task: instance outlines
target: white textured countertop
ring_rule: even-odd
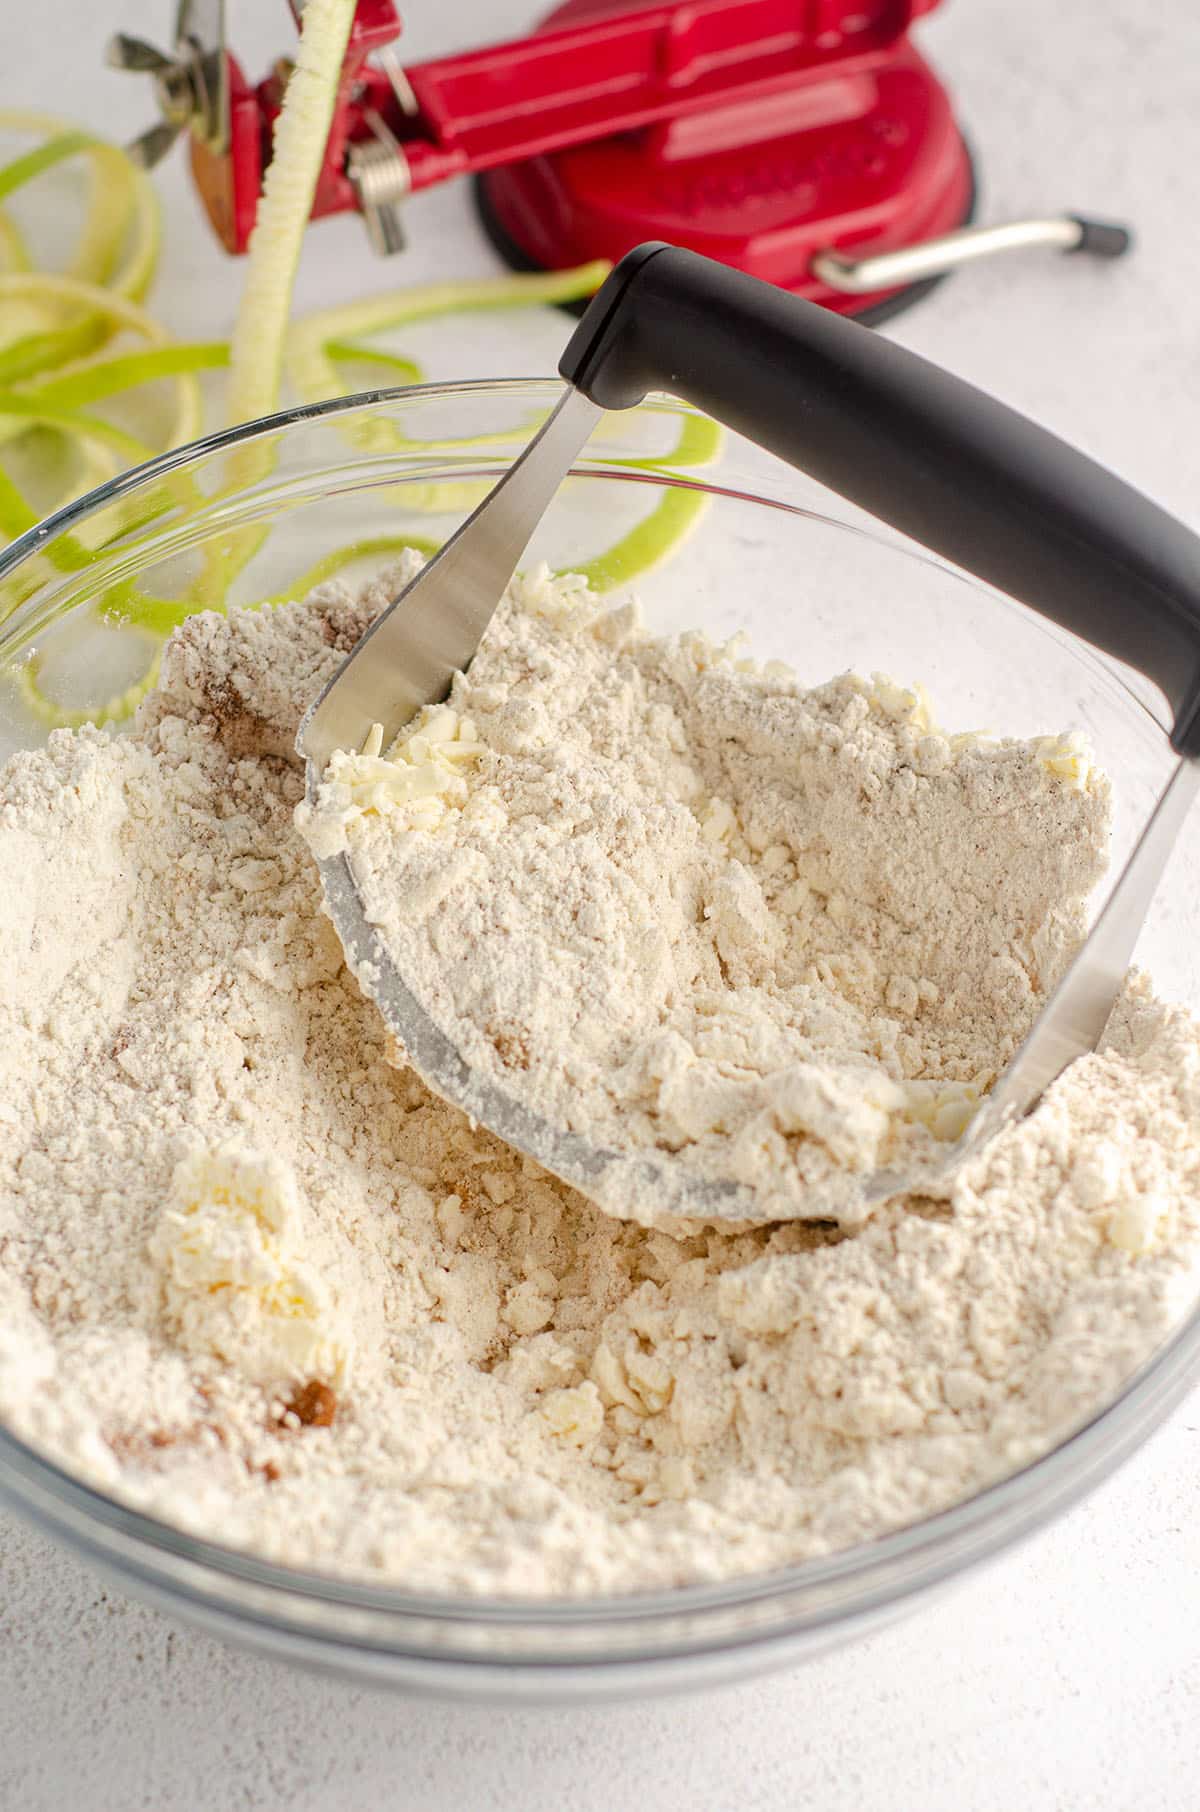
[[[621,1806],[779,1812],[1184,1812],[1196,1805],[1196,1732],[1200,1690],[1200,1398],[1195,1397],[1117,1478],[1061,1523],[890,1631],[804,1668],[717,1693],[589,1711],[502,1711],[449,1707],[358,1690],[227,1649],[125,1599],[19,1525],[0,1519],[0,1809],[27,1812],[285,1808],[292,1812],[372,1812],[381,1807],[593,1811]],[[983,219],[1068,207],[1134,223],[1138,252],[1116,268],[1034,254],[957,277],[890,331],[1037,415],[1191,520],[1200,522],[1200,234],[1200,19],[1192,0],[1162,0],[1152,11],[1087,0],[958,0],[920,33],[955,92],[981,166]],[[100,44],[114,24],[165,38],[171,1],[1,0],[0,104],[50,107],[127,136],[149,121],[149,98],[136,82],[101,71]],[[356,222],[327,223],[308,240],[300,306],[457,271],[485,273],[496,266],[459,187],[420,198],[409,213],[413,250],[388,266],[372,261]],[[229,327],[237,275],[212,245],[175,156],[160,178],[171,212],[156,308],[180,334],[211,336]],[[551,371],[562,340],[562,317],[522,317],[414,331],[413,348],[436,377]],[[524,0],[449,0],[441,8],[415,8],[405,50],[417,57],[520,28],[532,14]],[[235,43],[254,73],[287,46],[290,26],[284,0],[230,0]]]

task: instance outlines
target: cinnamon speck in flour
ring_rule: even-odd
[[[652,1226],[644,1203],[601,1211],[429,1093],[398,1056],[346,967],[294,816],[303,788],[290,751],[299,714],[394,587],[396,574],[359,599],[327,586],[302,605],[192,618],[175,636],[132,736],[63,731],[0,771],[0,1418],[87,1482],[179,1525],[278,1559],[445,1591],[580,1594],[716,1579],[840,1548],[949,1504],[1046,1449],[1148,1356],[1192,1299],[1200,1218],[1200,1029],[1131,979],[1100,1052],[1073,1066],[1030,1117],[969,1164],[947,1200],[901,1198],[849,1226],[785,1217],[751,1229]],[[692,638],[660,645],[571,585],[535,576],[515,589],[467,683],[393,749],[345,762],[307,835],[346,843],[382,888],[403,873],[410,907],[386,923],[471,1057],[569,1120],[751,1176],[778,1215],[898,1146],[918,1159],[954,1132],[1011,1051],[1080,934],[1084,901],[1103,864],[1108,789],[1077,742],[986,745],[941,734],[920,698],[886,682],[841,678],[813,691]],[[550,950],[544,989],[525,986],[526,955]]]

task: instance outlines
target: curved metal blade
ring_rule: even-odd
[[[963,1156],[1010,1120],[1024,1116],[1069,1064],[1097,1047],[1126,976],[1142,926],[1200,786],[1200,761],[1184,758],[1178,763],[1118,880],[1084,944],[1058,984],[1025,1041],[965,1135]]]
[[[174,41],[178,49],[185,45],[206,52],[223,49],[225,40],[224,0],[180,0],[176,11]]]
[[[336,749],[358,749],[374,722],[382,724],[386,744],[422,706],[445,698],[454,674],[469,664],[532,535],[603,411],[570,385],[555,410],[525,450],[479,506],[363,636],[302,719],[296,749],[322,772]]]
[[[180,0],[176,16],[175,43],[177,58],[187,66],[195,97],[196,109],[192,122],[192,128],[210,149],[220,152],[227,148],[229,141],[229,93],[224,0]]]

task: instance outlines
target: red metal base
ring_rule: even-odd
[[[479,175],[482,213],[495,241],[509,261],[528,268],[562,268],[600,256],[616,261],[635,245],[654,238],[682,244],[845,314],[879,317],[925,292],[927,284],[865,296],[835,291],[813,277],[810,260],[823,249],[880,252],[912,244],[958,227],[970,217],[975,193],[970,159],[945,91],[927,63],[905,38],[885,65],[861,71],[838,70],[750,109],[712,110],[495,168]],[[570,0],[545,20],[542,29],[576,24],[615,11],[611,0]]]

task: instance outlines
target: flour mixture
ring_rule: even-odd
[[[0,772],[0,1415],[9,1428],[96,1486],[184,1527],[285,1561],[448,1591],[582,1594],[721,1578],[842,1547],[944,1506],[1046,1449],[1149,1354],[1192,1298],[1200,1213],[1200,1030],[1131,981],[1106,1043],[958,1177],[950,1201],[897,1200],[851,1230],[802,1219],[740,1231],[646,1227],[600,1211],[440,1102],[405,1068],[346,968],[294,817],[303,787],[291,753],[298,717],[404,573],[359,600],[327,587],[300,606],[193,618],[176,634],[133,736],[62,732]],[[662,651],[572,589],[534,580],[515,596],[471,685],[392,754],[350,763],[310,834],[410,842],[415,909],[395,933],[420,939],[432,988],[468,934],[473,991],[444,1009],[511,1086],[546,1069],[538,1041],[561,1014],[572,964],[590,989],[564,1114],[600,1114],[705,1165],[723,1148],[791,1186],[852,1167],[884,1142],[948,1138],[1010,1050],[1072,946],[1104,846],[1108,791],[1076,744],[984,745],[941,736],[919,699],[885,683],[840,679],[811,693],[692,640]],[[553,956],[546,993],[511,996],[503,939]],[[558,881],[575,918],[529,922],[541,863]],[[506,838],[525,867],[490,906],[484,878]],[[936,861],[906,837],[898,866],[886,824],[899,811],[934,836]],[[601,998],[614,949],[644,1000]],[[595,893],[575,895],[565,827],[578,809],[577,858]],[[561,700],[543,681],[579,666]]]
[[[736,1183],[752,1191],[758,1219],[863,1218],[858,1178],[885,1166],[920,1181],[1011,1057],[1083,934],[1085,899],[1104,866],[1110,788],[1070,738],[1020,742],[943,736],[919,693],[849,675],[809,691],[779,662],[762,672],[736,645],[718,648],[699,633],[664,642],[645,634],[631,605],[608,610],[578,582],[542,571],[514,585],[467,676],[458,676],[449,702],[424,711],[393,748],[338,756],[304,829],[318,854],[348,848],[368,919],[379,928],[405,981],[468,1064],[543,1118],[607,1151],[664,1155],[694,1183]],[[630,1165],[597,1198],[608,1211],[655,1224],[659,1200]]]

